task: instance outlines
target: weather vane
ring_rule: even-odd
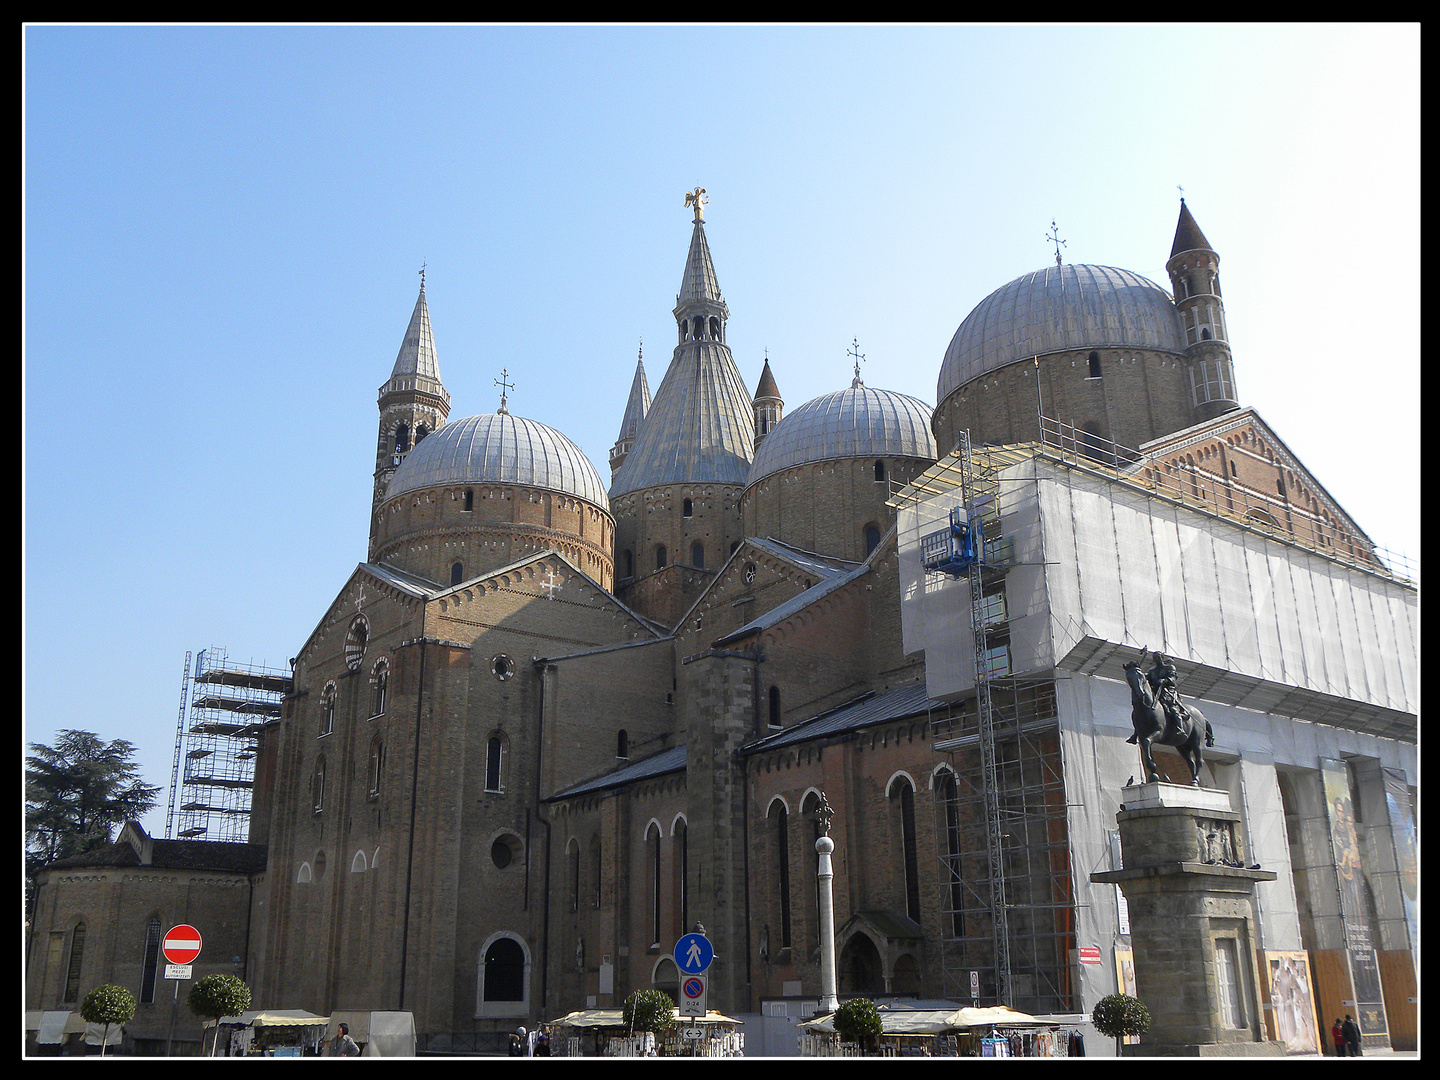
[[[419,272],[419,274],[421,281],[421,290],[423,293],[425,284],[426,262],[422,260],[422,266]]]
[[[703,222],[703,206],[709,202],[705,189],[697,186],[694,190],[685,194],[685,207],[689,208],[693,205],[695,211],[694,222]]]
[[[503,415],[508,415],[508,411],[506,407],[506,391],[515,389],[514,384],[508,382],[508,368],[502,370],[502,375],[500,379],[495,380],[495,385],[500,386],[502,390],[500,406],[498,410],[498,414]]]
[[[854,380],[851,386],[858,387],[863,385],[860,375],[860,362],[865,359],[864,354],[860,354],[858,350],[858,337],[852,340],[852,349],[847,351],[847,355],[851,356],[855,358],[854,369]]]
[[[1061,265],[1061,260],[1060,247],[1065,246],[1067,242],[1058,238],[1058,228],[1055,221],[1052,219],[1051,231],[1046,236],[1047,241],[1053,242],[1056,246],[1056,254],[1055,259],[1057,267]]]

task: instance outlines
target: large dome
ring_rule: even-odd
[[[756,452],[748,474],[747,486],[782,470],[814,461],[859,457],[906,457],[936,460],[935,441],[931,431],[932,409],[918,399],[896,392],[873,389],[860,385],[812,399],[784,416],[764,438]]]
[[[1123,269],[1082,264],[1054,266],[1017,278],[986,297],[959,326],[945,354],[937,383],[937,401],[943,402],[953,391],[976,377],[1020,360],[1057,352],[1097,348],[1135,348],[1183,353],[1186,345],[1181,321],[1170,294],[1152,281]]]
[[[442,485],[500,483],[536,487],[571,495],[608,511],[606,488],[594,466],[570,439],[546,425],[502,412],[469,417],[446,423],[415,446],[396,469],[384,496],[388,499],[419,489]]]

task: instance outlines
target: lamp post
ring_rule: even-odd
[[[830,823],[835,813],[821,792],[820,805],[816,812],[821,835],[816,840],[819,906],[821,970],[821,992],[818,1010],[820,1014],[833,1013],[838,1007],[832,880],[833,876],[831,857],[835,844],[828,835]]]

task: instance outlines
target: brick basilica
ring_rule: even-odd
[[[1170,290],[1116,267],[1059,264],[1006,284],[972,310],[940,362],[936,407],[861,381],[787,410],[768,360],[751,392],[726,344],[727,310],[708,244],[700,194],[676,303],[674,352],[653,397],[640,361],[605,477],[560,430],[508,411],[451,419],[423,284],[391,374],[380,389],[369,549],[297,653],[282,716],[259,741],[249,844],[172,848],[133,827],[106,854],[67,860],[43,872],[28,960],[27,1009],[66,1009],[74,927],[89,926],[74,984],[145,980],[144,923],[200,918],[176,898],[203,876],[226,902],[224,929],[259,1008],[412,1012],[424,1047],[455,1050],[580,1009],[616,1007],[637,987],[679,992],[673,943],[699,924],[714,946],[709,1008],[791,1025],[820,995],[815,841],[821,796],[832,806],[839,994],[961,999],[977,971],[983,999],[1046,1015],[1080,1017],[1124,981],[1124,903],[1088,874],[1115,865],[1114,821],[1134,760],[1122,661],[1163,645],[1217,730],[1204,781],[1237,799],[1251,857],[1285,873],[1261,894],[1263,941],[1240,941],[1236,1025],[1276,1024],[1270,963],[1304,962],[1313,1029],[1351,1000],[1377,1006],[1366,1036],[1401,1046],[1415,1031],[1413,867],[1418,707],[1416,588],[1381,562],[1369,540],[1238,393],[1214,251],[1183,202],[1169,260]],[[998,576],[959,605],[916,560],[922,524],[969,498],[956,450],[970,446],[994,488],[984,532]],[[1114,603],[1101,609],[1095,516],[1105,519]],[[1118,510],[1156,554],[1143,568],[1127,564]],[[142,1004],[131,1034],[154,1039],[163,1022]],[[1349,851],[1364,881],[1352,899],[1339,886]],[[990,812],[1007,822],[1003,851],[984,828]],[[990,732],[999,763],[983,764],[979,733]],[[1246,611],[1227,588],[1246,574]],[[1336,816],[1337,790],[1358,824]]]

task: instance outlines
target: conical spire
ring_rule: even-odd
[[[633,444],[650,409],[651,397],[646,374],[643,364],[643,341],[639,351],[636,369],[617,439],[610,453],[610,462],[612,474],[619,469]]]
[[[763,370],[754,395],[756,401],[772,398],[777,399],[781,398],[776,382],[773,376],[767,356],[764,362]]]
[[[1186,251],[1197,250],[1213,250],[1202,232],[1182,198],[1180,212],[1171,253],[1171,257]]]
[[[614,476],[612,498],[633,490],[674,482],[708,482],[743,484],[754,449],[753,403],[725,342],[726,305],[721,297],[700,214],[702,188],[687,194],[686,205],[697,207],[681,290],[674,313],[680,337],[671,362],[630,452]]]
[[[388,382],[379,389],[382,398],[388,393],[403,391],[421,391],[443,398],[448,408],[449,395],[442,384],[426,300],[424,274],[422,270],[420,291]]]

